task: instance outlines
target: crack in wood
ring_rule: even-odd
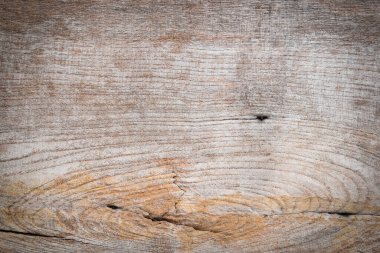
[[[322,214],[337,215],[343,217],[360,216],[374,216],[376,217],[380,215],[368,213],[363,213],[347,212],[342,212],[338,211],[328,212],[329,211],[325,212],[321,211],[320,212],[316,212],[312,211],[314,212],[303,212],[306,213],[313,213]]]
[[[358,215],[357,214],[350,212],[327,212],[327,214],[335,214],[340,216],[347,217],[354,215]]]
[[[161,215],[159,216],[155,216],[149,213],[148,215],[143,215],[143,217],[154,222],[164,222],[172,224],[177,226],[181,226],[191,228],[197,231],[208,232],[212,233],[216,233],[217,234],[221,232],[209,229],[205,229],[200,226],[196,225],[183,223],[177,220],[170,218],[166,217],[166,214]]]
[[[62,237],[64,236],[50,235],[40,233],[28,232],[23,232],[19,231],[9,230],[0,229],[0,233],[16,234],[28,236],[37,237],[48,238],[64,240],[76,242],[84,244],[93,245],[93,244],[85,242],[70,238]]]
[[[38,233],[26,232],[16,231],[0,229],[0,232],[7,233],[19,234],[24,235],[33,236],[42,237],[46,237],[55,238],[64,239],[64,237],[58,236],[49,235]]]
[[[330,211],[305,211],[303,212],[286,213],[272,214],[267,214],[263,215],[264,217],[279,216],[293,215],[302,214],[313,214],[332,215],[337,215],[343,218],[347,218],[355,216],[368,216],[379,217],[380,215],[369,213],[362,213],[356,212],[358,213],[352,212],[348,212]]]
[[[255,115],[257,120],[262,121],[267,120],[265,119],[269,119],[269,116],[267,115],[261,114],[257,114],[259,115]]]
[[[268,115],[261,114],[257,114],[252,117],[244,117],[236,118],[238,117],[233,118],[229,118],[215,119],[210,120],[212,121],[244,121],[255,121],[257,120],[262,121],[266,120],[270,118]]]
[[[176,202],[174,203],[175,213],[176,215],[178,212],[178,203],[180,202],[186,191],[178,184],[178,178],[179,178],[176,171],[174,169],[173,172],[174,173],[173,180],[173,184],[177,186],[182,192],[181,197],[180,195]]]
[[[114,210],[122,209],[122,207],[117,206],[113,204],[108,204],[107,207]]]

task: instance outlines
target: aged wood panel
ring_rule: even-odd
[[[94,1],[2,0],[0,8],[0,252],[355,252],[380,252],[380,191],[379,187],[380,143],[380,102],[379,63],[380,1],[322,1],[313,0],[291,1]]]

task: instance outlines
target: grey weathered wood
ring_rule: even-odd
[[[3,0],[0,4],[0,252],[75,252],[80,251],[103,252],[380,252],[380,200],[379,195],[380,129],[379,37],[380,31],[380,1],[88,1],[33,1]]]

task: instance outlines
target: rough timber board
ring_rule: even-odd
[[[0,252],[232,252],[380,252],[380,191],[379,186],[380,150],[380,81],[379,69],[380,1],[90,1],[2,0],[0,7]]]

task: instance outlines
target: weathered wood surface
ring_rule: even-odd
[[[380,252],[380,200],[379,196],[380,134],[380,96],[379,69],[380,1],[127,1],[92,1],[2,0],[0,6],[0,252],[325,252]]]

